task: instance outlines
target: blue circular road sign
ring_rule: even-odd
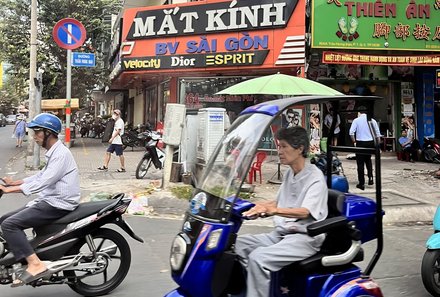
[[[64,18],[56,23],[56,25],[54,26],[52,34],[55,41],[61,48],[68,49],[75,49],[83,45],[86,38],[86,31],[83,25],[78,20],[71,18]]]

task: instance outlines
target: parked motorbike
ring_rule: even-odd
[[[349,184],[347,179],[344,173],[344,169],[343,168],[342,163],[336,154],[332,153],[331,157],[332,161],[331,163],[332,173],[332,188],[345,193],[349,192]],[[322,153],[311,158],[311,163],[314,164],[326,175],[327,169],[328,164],[327,163],[328,158],[327,153]]]
[[[90,132],[92,131],[93,125],[93,117],[91,114],[87,113],[85,113],[83,117],[80,120],[80,128],[79,130],[81,137],[89,137]]]
[[[119,286],[125,278],[129,270],[131,262],[131,250],[126,240],[116,229],[105,228],[109,224],[115,224],[137,241],[144,242],[141,238],[137,236],[122,216],[131,202],[131,198],[127,197],[122,193],[113,196],[110,200],[82,203],[72,212],[48,225],[33,229],[34,236],[30,240],[35,252],[41,260],[45,261],[49,273],[45,276],[28,284],[34,287],[47,285],[66,284],[77,293],[84,296],[99,296],[107,294]],[[0,284],[4,285],[12,283],[27,267],[20,261],[16,261],[13,255],[9,250],[8,245],[0,233]]]
[[[429,238],[426,243],[426,247],[427,249],[423,257],[421,269],[422,280],[425,288],[432,296],[436,297],[440,297],[440,287],[439,278],[440,270],[439,272],[440,260],[440,206],[439,206],[434,216],[433,223],[434,233]]]
[[[132,147],[132,151],[135,147],[141,147],[145,145],[145,137],[142,137],[140,131],[141,133],[141,130],[145,129],[145,126],[138,125],[137,127],[129,129],[127,129],[121,137],[124,151],[127,147]],[[147,130],[149,130],[148,128],[147,126]]]
[[[157,169],[162,169],[164,164],[165,158],[165,154],[163,150],[158,147],[158,142],[162,139],[162,135],[156,131],[146,130],[148,131],[143,132],[138,135],[138,138],[144,140],[145,144],[145,152],[142,158],[138,164],[136,170],[135,174],[137,179],[143,179],[146,175],[152,165]]]
[[[102,138],[103,134],[105,130],[106,124],[104,120],[103,120],[101,116],[99,116],[93,121],[91,129],[91,137],[94,138]]]
[[[343,100],[372,100],[378,97],[350,96],[337,97],[306,96],[269,101],[245,109],[235,121],[218,144],[205,168],[203,177],[197,185],[182,224],[181,229],[172,242],[170,257],[171,275],[179,287],[164,296],[169,297],[220,297],[241,294],[246,287],[245,274],[234,250],[235,241],[244,220],[243,213],[253,207],[252,203],[239,198],[243,182],[252,163],[261,138],[272,123],[290,106],[315,103],[336,102]],[[299,297],[353,297],[357,296],[370,297],[383,297],[380,288],[370,275],[380,257],[383,248],[380,155],[379,143],[373,148],[345,147],[333,147],[327,144],[327,153],[330,160],[333,151],[375,154],[376,200],[330,189],[328,198],[329,215],[327,219],[310,225],[306,232],[311,236],[326,233],[326,240],[318,253],[304,260],[294,263],[276,272],[272,272],[270,297],[292,296]],[[377,239],[376,250],[363,272],[355,263],[364,260],[362,244]],[[331,165],[328,161],[327,180],[328,187],[332,188]]]
[[[425,160],[430,161],[428,162],[440,163],[440,144],[437,139],[424,137],[424,141],[422,149],[423,157],[424,155]]]

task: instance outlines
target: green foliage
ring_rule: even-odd
[[[180,199],[188,200],[189,201],[192,197],[193,187],[189,185],[184,185],[186,186],[179,186],[173,187],[170,189],[172,194],[176,197]]]
[[[192,186],[188,185],[183,185],[185,186],[177,186],[170,189],[172,194],[177,198],[187,200],[191,200],[193,193],[194,188]],[[247,192],[240,192],[238,196],[242,199],[247,200],[251,200],[255,197],[255,193]],[[217,191],[214,190],[214,192],[217,192],[218,195],[221,191]]]
[[[108,78],[109,73],[104,64],[107,52],[100,52],[102,44],[111,37],[110,18],[111,14],[117,14],[120,10],[122,0],[96,0],[92,1],[86,0],[46,0],[38,2],[37,68],[44,70],[43,79],[43,98],[65,98],[67,51],[57,46],[52,37],[52,29],[58,21],[64,18],[69,17],[77,19],[85,26],[87,34],[92,49],[95,49],[97,67],[93,68],[85,67],[72,67],[72,88],[71,93],[73,98],[80,98],[81,102],[89,96],[94,88],[104,85]],[[11,89],[17,91],[17,97],[21,97],[23,92],[27,92],[29,80],[30,32],[30,14],[31,0],[0,0],[0,59],[13,65],[10,75],[13,79],[8,80],[7,84],[12,85]]]

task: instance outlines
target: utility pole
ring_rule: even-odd
[[[36,89],[35,80],[37,79],[36,75],[37,55],[37,0],[31,0],[31,26],[30,49],[30,63],[29,68],[30,72],[29,87],[29,118],[32,119],[36,116]],[[39,164],[39,148],[33,148],[36,146],[33,137],[33,131],[31,128],[29,131],[29,136],[28,155],[31,156],[33,155],[33,160],[32,165],[34,169],[38,168]]]
[[[68,148],[72,147],[71,146],[71,135],[70,131],[71,113],[71,70],[72,54],[72,50],[68,48],[67,53],[67,67],[66,88],[66,117],[65,138],[65,143]]]
[[[34,80],[34,84],[36,88],[35,97],[35,114],[37,114],[41,113],[41,103],[43,87],[42,81],[42,77],[43,73],[39,70],[36,74],[36,78]],[[33,162],[33,168],[35,169],[39,167],[40,165],[40,146],[34,144],[34,148],[33,153],[34,153]]]

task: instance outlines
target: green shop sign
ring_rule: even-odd
[[[440,51],[440,0],[417,0],[369,1],[365,0],[355,1],[333,0],[314,0],[312,5],[312,47],[319,48],[373,49],[378,50],[413,50]]]

